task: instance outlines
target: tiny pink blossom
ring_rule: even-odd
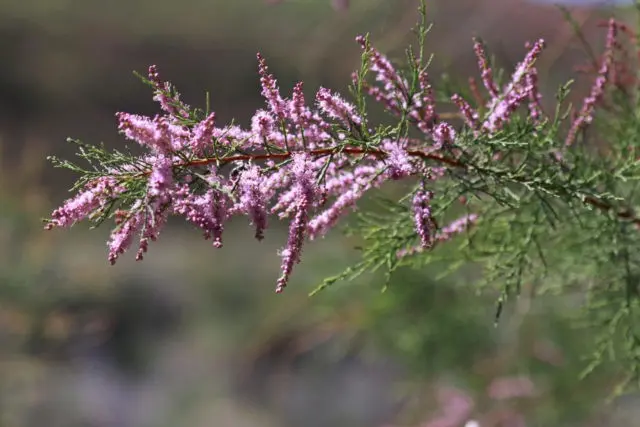
[[[478,66],[481,72],[482,80],[485,87],[489,93],[492,98],[499,97],[499,92],[493,78],[493,73],[491,68],[483,46],[480,40],[476,39],[474,41],[474,51],[476,55],[478,62]]]
[[[234,208],[234,212],[241,212],[247,214],[256,228],[255,237],[258,241],[264,239],[264,231],[267,226],[267,215],[266,202],[262,188],[262,179],[259,166],[252,165],[245,171],[241,172],[238,181],[239,202]]]
[[[193,135],[190,142],[190,147],[196,155],[203,155],[205,152],[212,144],[213,135],[215,127],[215,121],[216,117],[215,113],[210,113],[206,118],[196,125],[193,131]]]
[[[339,95],[331,93],[330,90],[321,87],[318,91],[316,97],[317,102],[320,108],[327,116],[341,120],[345,124],[349,126],[352,124],[358,125],[362,124],[362,120],[355,111],[355,106],[342,99]]]
[[[159,197],[165,204],[170,197],[168,193],[173,183],[173,162],[171,157],[166,155],[160,155],[156,157],[152,166],[152,171],[148,183],[148,194],[153,197]]]
[[[542,97],[538,89],[538,78],[537,71],[534,67],[525,75],[527,92],[529,99],[529,112],[530,116],[534,123],[538,123],[541,121],[543,113],[541,102]]]
[[[413,204],[414,222],[417,233],[420,239],[422,249],[428,249],[432,247],[433,243],[433,236],[435,233],[435,228],[432,217],[430,202],[433,197],[433,193],[422,188],[415,193],[413,200]]]
[[[292,97],[288,105],[289,109],[289,117],[298,132],[305,132],[316,120],[313,116],[313,114],[310,109],[306,106],[303,90],[303,82],[298,82],[294,87]]]
[[[454,143],[456,137],[456,133],[452,126],[444,122],[440,122],[436,127],[433,133],[433,137],[435,144],[435,148],[439,149],[442,147],[450,145]]]
[[[524,86],[526,78],[533,68],[535,62],[545,46],[544,40],[540,39],[533,44],[522,62],[518,64],[512,76],[511,80],[500,94],[492,97],[487,106],[489,114],[485,119],[482,126],[485,130],[491,133],[500,129],[510,116],[520,105],[527,97],[536,97],[537,88]],[[528,84],[535,82],[535,78],[529,78]]]
[[[478,113],[471,107],[467,101],[458,94],[454,94],[451,99],[457,106],[461,113],[467,125],[472,129],[478,129],[479,125],[478,121],[479,117]]]
[[[281,251],[282,263],[281,269],[282,273],[277,283],[276,292],[281,293],[287,285],[292,269],[295,264],[300,262],[302,247],[305,237],[308,220],[308,212],[318,192],[314,180],[314,171],[309,156],[306,153],[302,154],[294,154],[290,170],[295,183],[296,196],[294,200],[296,215],[290,223],[289,236],[286,248]]]
[[[260,80],[262,88],[262,95],[266,100],[270,110],[274,115],[280,119],[285,119],[287,107],[279,92],[279,89],[277,85],[277,81],[274,76],[268,73],[268,68],[265,60],[259,52],[257,56],[259,67]]]
[[[374,166],[368,165],[360,165],[355,167],[351,173],[353,176],[342,175],[340,179],[335,183],[333,192],[337,197],[331,206],[310,220],[308,228],[309,230],[309,238],[313,240],[317,237],[324,235],[331,228],[336,224],[340,217],[346,214],[350,208],[354,208],[356,203],[363,195],[368,190],[381,184],[385,181],[385,176],[381,172],[385,170],[386,166],[383,162],[380,162]]]
[[[67,200],[61,207],[53,211],[51,219],[45,228],[50,229],[53,227],[70,227],[76,222],[85,218],[97,210],[99,211],[105,208],[110,201],[125,190],[114,177],[101,177],[86,184],[83,190],[76,196]]]
[[[258,110],[252,118],[251,123],[251,129],[256,135],[262,143],[270,138],[275,129],[275,121],[273,116],[268,112],[264,110]]]
[[[183,103],[180,99],[180,95],[177,93],[170,95],[170,84],[161,80],[156,65],[150,65],[148,73],[148,77],[155,88],[153,100],[159,102],[163,111],[172,116],[187,118],[188,114],[189,106]]]
[[[364,51],[369,54],[370,66],[370,70],[376,74],[376,80],[383,84],[383,89],[381,96],[388,102],[393,103],[397,106],[402,106],[406,107],[408,90],[408,85],[406,80],[400,76],[398,72],[386,56],[373,47],[366,44],[366,39],[362,36],[357,36],[356,40],[361,46]]]
[[[134,114],[124,113],[117,113],[117,117],[119,121],[119,130],[129,139],[137,142],[141,145],[149,148],[158,153],[169,153],[181,148],[187,143],[190,138],[190,133],[181,127],[173,124],[165,117],[161,117],[157,116],[152,119]]]
[[[565,141],[565,146],[569,146],[573,144],[577,135],[579,130],[584,128],[590,124],[592,120],[596,104],[601,100],[604,95],[606,83],[608,82],[613,63],[614,49],[616,43],[617,27],[616,21],[612,18],[609,22],[605,51],[597,76],[593,85],[589,96],[584,101],[581,109],[578,115],[572,124]]]
[[[474,213],[469,214],[459,218],[443,228],[438,234],[437,237],[438,240],[449,240],[453,235],[458,234],[462,232],[470,226],[476,223],[479,217]]]
[[[147,252],[149,241],[156,241],[168,218],[169,211],[167,202],[155,201],[150,204],[150,209],[144,210],[144,219],[142,225],[141,234],[138,249],[136,256],[136,261],[141,261],[143,258],[143,254]]]
[[[129,210],[129,216],[125,212],[122,218],[119,219],[119,224],[117,228],[113,230],[108,245],[109,250],[108,255],[109,262],[113,265],[119,256],[125,252],[131,245],[134,236],[140,229],[144,220],[144,209],[141,209],[142,201],[138,200]]]
[[[387,140],[382,143],[381,148],[388,154],[385,160],[387,164],[387,173],[391,179],[396,180],[406,177],[415,173],[418,169],[415,163],[416,160],[411,157],[406,150],[403,143],[399,141],[393,141]]]
[[[174,193],[175,202],[172,208],[176,214],[182,215],[190,222],[203,230],[205,239],[213,238],[213,245],[218,248],[222,247],[222,234],[224,230],[224,223],[228,216],[227,209],[228,204],[227,197],[218,190],[211,188],[207,190],[204,194],[194,194],[190,192],[188,186],[184,185]],[[211,182],[217,181],[217,178],[212,178]]]

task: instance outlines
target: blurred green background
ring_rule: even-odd
[[[187,225],[174,221],[140,264],[128,253],[112,268],[105,259],[108,230],[76,226],[69,232],[43,232],[40,220],[64,200],[74,177],[45,163],[45,155],[71,156],[73,147],[63,142],[69,136],[118,148],[124,141],[116,132],[115,111],[156,114],[149,91],[132,74],[156,63],[163,77],[176,84],[188,104],[204,106],[206,90],[221,122],[235,118],[244,125],[261,103],[254,53],[261,51],[285,94],[300,79],[311,94],[320,85],[343,91],[360,55],[354,36],[369,30],[374,44],[395,59],[400,58],[417,18],[416,0],[352,0],[347,10],[335,10],[329,0],[294,0],[268,3],[261,0],[113,1],[34,0],[18,1],[0,0],[0,363],[0,427],[285,426],[406,426],[455,427],[476,419],[482,426],[552,426],[637,425],[629,408],[638,403],[630,397],[605,406],[605,399],[618,377],[608,372],[577,382],[589,337],[572,327],[566,302],[525,296],[510,306],[500,326],[493,328],[494,296],[475,293],[472,271],[437,281],[438,268],[400,272],[383,295],[379,276],[337,285],[311,299],[306,296],[316,283],[357,259],[352,242],[338,233],[308,246],[285,294],[273,293],[279,265],[278,251],[287,239],[285,226],[274,226],[259,245],[244,222],[238,220],[227,229],[225,247],[218,251]],[[525,41],[543,36],[550,44],[538,65],[548,106],[557,86],[572,76],[571,67],[586,58],[556,8],[515,0],[429,0],[428,13],[435,25],[426,47],[436,55],[432,75],[446,72],[462,81],[477,74],[470,37],[482,35],[500,64],[510,68],[523,56]],[[602,46],[603,33],[594,25],[609,9],[574,8],[574,16],[596,49]],[[575,99],[589,86],[589,79],[577,81]]]

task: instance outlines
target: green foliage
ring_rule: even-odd
[[[438,196],[433,205],[434,216],[442,223],[462,208],[456,203],[461,195],[469,199],[463,208],[479,214],[479,221],[456,241],[414,255],[405,259],[396,255],[418,243],[411,217],[410,199],[381,200],[376,209],[358,211],[347,233],[361,239],[362,261],[338,275],[328,278],[317,290],[323,289],[339,280],[350,280],[362,273],[383,269],[386,275],[385,290],[393,282],[392,273],[405,266],[419,269],[436,263],[445,277],[454,268],[472,263],[482,270],[481,278],[473,287],[500,292],[496,304],[496,323],[510,297],[519,296],[524,284],[532,286],[536,294],[573,295],[585,301],[583,313],[574,325],[588,328],[594,337],[594,351],[586,356],[587,366],[582,375],[586,375],[603,363],[616,363],[626,374],[617,392],[640,385],[640,322],[639,312],[640,236],[637,229],[640,222],[634,211],[638,203],[638,182],[640,178],[640,163],[637,156],[640,131],[640,111],[636,103],[638,88],[613,87],[608,91],[605,103],[614,109],[600,110],[589,135],[585,134],[578,144],[563,152],[563,160],[557,160],[571,106],[564,104],[570,83],[558,89],[556,113],[543,123],[535,125],[521,116],[514,117],[498,134],[478,136],[469,131],[460,134],[454,149],[463,153],[457,166],[447,169],[446,178],[434,181],[430,186]],[[440,100],[448,100],[452,94],[461,92],[446,85],[437,92]]]

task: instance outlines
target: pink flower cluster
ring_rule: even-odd
[[[233,125],[218,125],[214,112],[195,122],[190,109],[168,83],[161,81],[155,66],[149,68],[149,80],[164,114],[153,117],[118,112],[119,131],[128,139],[136,142],[149,151],[132,166],[108,170],[107,176],[96,179],[54,211],[47,227],[67,227],[80,220],[102,214],[112,204],[116,204],[116,225],[108,244],[108,258],[112,263],[138,239],[137,259],[141,260],[150,240],[156,240],[169,215],[181,215],[201,230],[206,238],[212,238],[214,246],[221,247],[225,221],[236,215],[246,216],[255,229],[255,238],[261,241],[273,215],[290,221],[288,242],[281,252],[281,273],[276,289],[279,293],[287,286],[293,267],[300,261],[303,242],[322,236],[350,211],[367,191],[388,181],[415,177],[423,182],[412,199],[418,250],[398,254],[403,256],[429,248],[436,242],[449,239],[477,220],[477,215],[471,214],[437,231],[430,204],[434,194],[426,188],[428,182],[443,177],[444,167],[462,166],[454,156],[457,133],[451,124],[439,120],[428,75],[424,68],[417,68],[416,89],[411,89],[407,80],[384,55],[372,47],[363,36],[356,38],[367,56],[370,70],[375,74],[376,85],[353,80],[393,113],[407,118],[423,136],[418,140],[406,137],[376,137],[363,112],[327,88],[319,88],[311,105],[306,102],[302,83],[296,84],[289,98],[283,97],[262,56],[257,55],[261,89],[267,105],[255,113],[248,129]],[[534,45],[502,91],[495,84],[481,45],[475,43],[483,82],[491,97],[487,105],[489,112],[481,123],[477,112],[459,96],[453,97],[469,125],[477,131],[495,133],[524,100],[528,98],[531,118],[541,118],[534,62],[544,45],[541,39]],[[132,190],[132,180],[143,181],[146,189],[141,196],[126,204],[117,204],[118,200]]]
[[[525,100],[529,100],[528,108],[530,117],[536,122],[540,121],[542,114],[540,103],[541,96],[538,91],[537,74],[534,64],[544,47],[544,42],[541,38],[532,45],[524,59],[516,68],[509,82],[501,91],[494,80],[492,71],[483,46],[479,40],[475,40],[474,50],[477,57],[483,83],[490,97],[485,107],[489,111],[481,122],[478,112],[459,95],[453,95],[452,100],[458,107],[468,126],[476,131],[476,134],[480,132],[494,133],[502,128],[512,114],[523,104]]]
[[[598,73],[589,95],[584,101],[582,107],[573,122],[565,140],[565,146],[569,146],[573,144],[579,131],[583,129],[592,122],[596,104],[603,99],[606,84],[610,79],[610,75],[614,70],[614,50],[617,44],[616,39],[619,24],[612,18],[608,21],[608,30],[605,49]]]

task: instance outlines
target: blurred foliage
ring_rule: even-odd
[[[494,295],[479,296],[469,285],[478,273],[471,267],[444,279],[439,265],[417,271],[399,270],[385,293],[381,293],[382,278],[370,275],[307,300],[312,284],[355,260],[355,240],[330,238],[306,248],[304,265],[296,272],[298,285],[279,297],[272,295],[271,279],[276,276],[275,250],[283,244],[286,235],[273,231],[260,246],[244,244],[252,237],[243,224],[228,231],[236,237],[217,252],[191,228],[175,224],[141,265],[123,261],[116,269],[106,264],[103,231],[42,232],[39,218],[49,210],[67,183],[51,182],[43,170],[45,154],[67,150],[59,143],[70,132],[96,141],[115,134],[114,110],[150,108],[146,91],[129,72],[156,61],[184,92],[188,102],[196,104],[204,89],[211,90],[222,113],[241,117],[260,103],[255,72],[254,51],[263,50],[285,87],[302,74],[312,89],[319,83],[339,87],[357,63],[357,45],[343,47],[357,33],[373,29],[379,49],[392,52],[402,46],[415,19],[414,0],[353,0],[350,14],[335,14],[326,0],[266,5],[257,0],[171,2],[157,1],[73,2],[66,0],[0,1],[0,49],[21,67],[0,69],[0,92],[6,114],[0,121],[3,155],[0,179],[0,426],[173,426],[177,425],[268,426],[374,426],[398,417],[409,426],[440,411],[436,396],[444,385],[466,390],[475,400],[474,417],[511,408],[521,411],[530,425],[588,425],[609,410],[601,407],[617,377],[608,371],[579,383],[578,376],[589,335],[573,326],[574,301],[523,296],[507,309],[498,327],[493,327]],[[493,380],[512,375],[528,376],[535,383],[535,395],[500,400],[488,395]],[[39,129],[48,139],[28,140]],[[13,137],[27,141],[18,150]],[[466,38],[464,48],[471,54],[471,45]]]

